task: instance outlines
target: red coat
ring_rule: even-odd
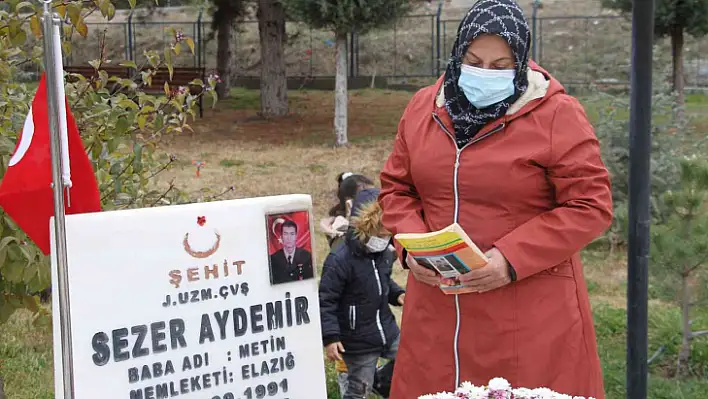
[[[608,228],[613,217],[609,175],[601,159],[598,141],[579,101],[565,93],[563,86],[532,62],[529,89],[503,118],[485,127],[468,146],[459,152],[449,132],[455,132],[439,97],[441,81],[416,93],[403,114],[393,148],[381,174],[382,191],[379,198],[384,210],[383,225],[395,234],[434,231],[457,221],[484,252],[495,245],[516,269],[517,281],[499,289],[481,294],[445,295],[437,288],[424,285],[409,273],[400,344],[390,399],[414,399],[423,394],[454,390],[457,384],[466,381],[483,386],[493,377],[505,377],[516,387],[545,387],[567,394],[604,399],[602,375],[592,317],[579,251]],[[432,115],[438,113],[439,123]]]

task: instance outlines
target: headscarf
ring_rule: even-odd
[[[478,0],[467,13],[459,25],[456,39],[445,74],[444,85],[445,106],[453,122],[458,147],[462,147],[468,142],[488,123],[505,115],[508,109],[526,90],[528,86],[527,74],[530,42],[530,30],[522,10],[515,0]],[[483,109],[478,109],[471,104],[458,84],[462,62],[471,42],[481,34],[495,34],[504,39],[510,46],[515,60],[515,91],[513,95],[502,101]]]

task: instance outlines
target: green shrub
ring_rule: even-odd
[[[585,100],[588,112],[595,121],[594,127],[601,146],[603,159],[610,173],[615,214],[612,227],[601,240],[613,251],[625,244],[627,233],[630,155],[630,130],[629,117],[630,101],[626,95],[614,95],[597,91]],[[676,187],[679,176],[678,158],[684,151],[681,138],[691,133],[691,127],[688,123],[675,121],[674,96],[668,93],[667,86],[662,84],[654,84],[655,90],[652,103],[652,139],[651,170],[652,218],[662,219],[660,200],[663,193]]]
[[[96,72],[89,80],[81,76],[67,76],[66,93],[88,154],[93,164],[102,196],[102,206],[104,210],[165,205],[183,201],[186,197],[171,184],[155,185],[160,173],[172,166],[175,158],[160,160],[155,151],[163,136],[181,132],[189,128],[188,121],[195,118],[195,106],[203,93],[213,93],[214,79],[210,77],[208,82],[194,81],[192,85],[201,87],[200,94],[193,95],[183,88],[164,86],[165,95],[147,95],[144,90],[151,81],[151,74],[162,67],[172,70],[172,56],[182,51],[194,51],[193,40],[172,30],[173,41],[161,54],[155,51],[145,52],[147,65],[137,65],[129,61],[122,65],[140,70],[132,79],[120,79],[108,76],[100,67],[112,62],[103,57],[90,62]],[[43,53],[39,18],[42,12],[40,3],[7,0],[5,9],[0,12],[0,125],[0,178],[3,176],[37,86],[17,82],[20,68],[31,64],[40,65]],[[4,212],[0,212],[0,323],[5,322],[15,309],[25,306],[38,313],[42,310],[35,294],[50,286],[49,261]],[[107,20],[111,20],[116,10],[110,0],[88,2],[63,0],[52,2],[52,9],[71,21],[71,29],[65,28],[64,54],[71,52],[71,38],[77,34],[86,37],[89,30],[83,18],[89,13],[100,14]],[[106,54],[104,36],[98,43],[99,54]]]

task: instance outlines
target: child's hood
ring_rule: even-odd
[[[363,243],[370,237],[380,235],[383,228],[382,219],[383,212],[378,201],[379,189],[375,188],[369,188],[361,191],[354,200],[350,225],[354,238]]]

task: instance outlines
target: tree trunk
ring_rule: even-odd
[[[285,13],[281,1],[265,0],[259,0],[258,19],[261,53],[261,78],[260,85],[261,113],[263,117],[282,116],[288,114],[287,80],[284,55],[285,27]]]
[[[681,302],[682,316],[682,332],[683,338],[682,343],[678,357],[677,368],[677,374],[680,376],[685,375],[688,368],[688,363],[690,359],[692,332],[690,318],[690,313],[691,299],[689,283],[689,276],[686,272],[682,277],[682,298]]]
[[[347,37],[347,33],[337,33],[336,40],[336,69],[335,92],[335,113],[334,124],[337,146],[344,146],[348,145],[347,130],[347,119],[348,97],[347,84],[348,86]]]
[[[684,88],[685,84],[684,79],[684,53],[683,49],[684,45],[684,33],[682,27],[674,27],[672,30],[671,35],[673,78],[673,89],[676,94],[677,107],[676,116],[677,121],[681,122],[684,118],[684,113],[683,109],[685,104],[685,95]]]
[[[217,40],[217,70],[222,82],[217,84],[216,91],[219,98],[224,98],[229,96],[231,77],[230,69],[232,61],[231,43],[232,39],[232,29],[235,18],[229,7],[220,7],[217,11],[215,17],[218,17]]]

